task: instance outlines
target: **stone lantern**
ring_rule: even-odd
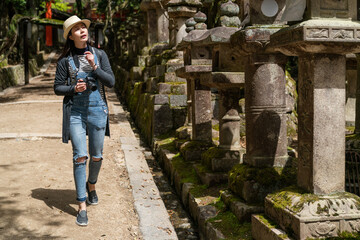
[[[202,43],[206,46],[211,46],[212,52],[212,73],[202,74],[201,79],[201,84],[218,89],[219,93],[219,147],[210,149],[204,153],[202,159],[203,163],[214,172],[228,172],[235,164],[240,163],[240,130],[239,101],[241,97],[241,89],[243,89],[245,84],[244,70],[245,58],[235,52],[230,43],[230,36],[239,30],[240,20],[238,16],[239,12],[239,6],[230,1],[221,5],[220,10],[220,18],[221,26],[209,30],[206,34],[202,36]],[[211,155],[215,152],[217,152],[216,157]]]
[[[259,208],[250,208],[255,205],[263,204],[266,196],[272,192],[294,183],[295,177],[291,170],[292,162],[287,152],[287,128],[286,84],[285,65],[288,59],[285,55],[272,51],[267,51],[266,47],[269,43],[271,35],[285,27],[282,17],[285,11],[285,0],[274,0],[252,1],[243,0],[240,5],[241,29],[231,35],[230,40],[233,49],[241,58],[237,59],[238,65],[243,63],[245,57],[245,107],[246,129],[246,152],[243,157],[243,163],[233,167],[229,174],[228,181],[230,190],[246,202],[241,211],[259,212]]]
[[[170,0],[167,4],[168,11],[170,20],[169,30],[170,34],[170,46],[173,47],[177,45],[187,34],[185,30],[186,27],[185,22],[188,19],[192,17],[196,14],[198,7],[202,7],[202,3],[198,0]]]
[[[265,215],[276,222],[281,228],[278,232],[288,231],[294,239],[322,238],[335,237],[342,232],[360,232],[360,197],[345,192],[345,100],[346,54],[360,52],[360,23],[356,22],[357,9],[355,0],[308,0],[305,21],[283,29],[271,35],[267,51],[278,51],[288,55],[299,57],[299,68],[298,87],[299,91],[298,116],[298,165],[297,184],[299,188],[286,189],[280,192],[269,194],[265,200]],[[270,230],[258,216],[253,216],[253,238],[258,239],[277,239],[274,229]]]
[[[142,1],[140,7],[141,11],[146,12],[147,32],[147,44],[150,46],[156,43],[161,42],[168,42],[169,36],[169,23],[167,14],[163,6],[166,4],[167,0],[148,0],[146,1]]]
[[[184,52],[184,67],[180,68],[176,71],[177,76],[187,79],[187,84],[188,106],[191,112],[188,112],[187,126],[191,125],[192,132],[191,136],[191,140],[203,143],[209,147],[212,143],[212,125],[211,121],[212,117],[211,104],[211,92],[210,87],[201,84],[200,79],[201,74],[211,72],[212,68],[211,61],[212,63],[212,52],[210,48],[202,46],[201,42],[202,36],[208,32],[205,22],[206,20],[206,15],[200,11],[193,16],[195,17],[187,22],[187,30],[191,32],[178,44],[177,49]],[[194,153],[194,160],[200,159],[202,149],[199,149],[195,155]]]
[[[285,6],[285,0],[266,0],[262,1],[251,1],[244,4],[244,13],[242,25],[246,28],[237,32],[232,36],[231,40],[240,54],[246,55],[248,58],[247,65],[245,69],[245,95],[246,103],[245,107],[246,115],[246,154],[243,161],[253,167],[283,167],[288,163],[286,126],[286,104],[285,91],[286,85],[284,68],[287,60],[286,56],[272,52],[266,52],[264,46],[270,41],[270,35],[282,28],[284,23],[281,19]]]

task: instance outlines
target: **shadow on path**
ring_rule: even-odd
[[[32,239],[41,240],[39,239],[47,240],[64,239],[63,237],[57,236],[52,236],[52,234],[41,234],[35,230],[31,230],[18,224],[17,220],[24,212],[11,206],[18,203],[11,198],[1,197],[0,198],[0,239],[12,240],[27,239]],[[58,224],[56,221],[48,224]]]
[[[63,189],[54,189],[36,188],[38,189],[33,189],[32,192],[31,197],[40,200],[44,201],[44,202],[48,207],[52,209],[56,208],[70,215],[76,216],[78,211],[69,204],[77,204],[76,198],[76,194],[75,190]]]

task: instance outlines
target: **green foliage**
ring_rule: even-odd
[[[10,6],[12,6],[16,13],[21,14],[23,14],[26,10],[26,0],[4,0],[5,5]]]
[[[121,10],[119,9],[130,10],[139,10],[140,8],[140,6],[141,0],[97,0],[98,7],[97,8],[98,13],[106,13],[106,9],[107,7],[108,1],[111,1],[111,7],[117,11]]]
[[[53,0],[51,7],[53,9],[54,9],[61,11],[66,12],[72,7],[70,7],[68,2],[63,2],[63,0]],[[42,0],[42,2],[40,4],[41,7],[45,9],[46,9],[46,2],[47,2],[46,0]]]

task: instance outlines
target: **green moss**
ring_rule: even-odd
[[[199,184],[200,182],[200,180],[199,180],[195,170],[192,165],[188,164],[181,156],[179,152],[178,154],[173,157],[172,160],[172,164],[174,168],[175,168],[179,175],[182,183],[190,183]]]
[[[276,167],[278,168],[257,168],[242,164],[237,164],[239,165],[234,166],[232,170],[230,171],[229,176],[229,185],[238,185],[242,186],[244,182],[249,181],[254,181],[261,184],[261,185],[266,186],[278,184],[280,186],[286,186],[290,185],[295,184],[296,178],[296,169],[288,167],[284,168]]]
[[[317,206],[317,212],[315,213],[320,214],[324,212],[325,212],[325,213],[329,211],[329,210],[328,206],[324,205],[323,208],[319,203]]]
[[[201,165],[197,165],[197,169],[199,173],[209,173],[213,171],[207,166],[202,164]]]
[[[0,63],[0,68],[2,68],[8,65],[8,63],[7,59],[5,59],[1,62]],[[1,60],[3,57],[3,55],[1,55],[0,58]]]
[[[198,198],[202,197],[206,194],[204,194],[208,188],[208,186],[206,185],[194,185],[194,187],[190,189],[189,193],[190,192],[193,196],[193,197]]]
[[[276,228],[278,228],[277,224],[270,219],[267,218],[263,215],[258,215],[259,219],[263,223],[269,228],[271,229]]]
[[[285,209],[285,208],[295,213],[297,213],[301,211],[305,203],[313,203],[319,200],[321,200],[320,199],[319,195],[308,193],[301,189],[295,186],[291,186],[274,193],[268,195],[273,200],[274,204],[274,207],[280,209]],[[318,209],[319,213],[323,212],[329,210],[327,209],[329,208],[325,207],[318,206]],[[292,201],[296,196],[299,200],[294,205]]]
[[[346,140],[359,140],[360,138],[360,134],[349,134],[351,135],[346,135]]]
[[[236,216],[230,211],[220,211],[217,215],[217,216],[208,220],[215,228],[221,231],[221,233],[225,235],[226,239],[231,240],[250,240],[252,239],[251,234],[251,223],[246,222],[242,223],[240,223]]]
[[[55,19],[39,18],[38,19],[34,19],[31,21],[39,24],[53,25],[58,26],[62,26],[64,22],[65,21]]]
[[[202,163],[206,166],[211,167],[211,163],[212,159],[217,159],[225,157],[227,151],[217,147],[211,147],[201,155]]]
[[[139,98],[141,94],[141,91],[143,83],[141,82],[136,82],[134,86],[134,89],[131,95],[130,94],[129,103],[129,107],[132,112],[135,112],[138,104]]]
[[[346,126],[346,130],[349,132],[355,133],[354,132],[355,130],[355,126]]]
[[[216,207],[217,210],[222,212],[225,211],[226,211],[227,207],[225,203],[221,200],[221,196],[215,200],[212,204],[209,205],[211,205],[215,207]]]
[[[204,150],[209,147],[209,144],[205,143],[201,141],[192,141],[188,142],[184,145],[181,146],[180,150],[183,155],[185,155],[185,152],[188,151]]]
[[[213,129],[217,131],[219,131],[219,124],[216,124],[212,126]]]
[[[158,144],[160,148],[165,149],[171,152],[176,152],[175,143],[175,139],[174,137],[171,137],[167,138],[157,141],[157,145]]]

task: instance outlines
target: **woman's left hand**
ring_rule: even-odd
[[[87,51],[85,52],[86,58],[88,61],[90,65],[93,69],[94,70],[96,70],[97,66],[95,64],[94,59],[94,55],[89,51]]]

